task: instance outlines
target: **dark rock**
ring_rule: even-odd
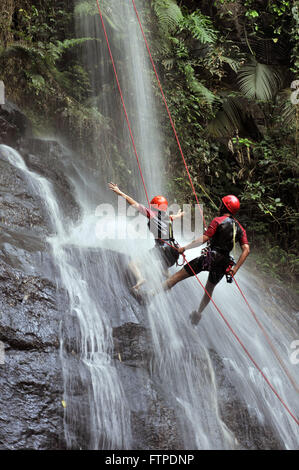
[[[58,142],[54,140],[45,140],[34,138],[28,138],[23,140],[21,145],[20,150],[29,169],[42,176],[47,178],[53,185],[55,194],[66,219],[77,220],[80,214],[80,210],[78,205],[74,198],[74,188],[71,186],[70,181],[65,175],[66,173],[70,174],[72,171],[72,156],[68,149]]]
[[[17,106],[9,102],[5,104],[0,106],[0,143],[12,146],[16,149],[21,138],[32,135],[32,129],[30,121],[28,119],[21,111]]]
[[[49,221],[40,197],[37,195],[33,195],[33,189],[24,176],[22,172],[14,167],[4,159],[0,152],[0,219],[1,223],[9,227],[21,228],[31,232],[42,233],[49,233]]]
[[[34,351],[21,351],[13,349],[7,346],[4,365],[0,365],[1,376],[0,383],[0,449],[8,449],[12,450],[23,449],[32,449],[39,450],[64,448],[63,426],[62,383],[59,355],[56,350]]]
[[[116,362],[118,371],[121,378],[131,412],[132,448],[138,450],[164,450],[183,449],[184,445],[180,438],[178,430],[179,428],[176,418],[175,410],[168,404],[166,398],[160,388],[152,379],[146,371],[140,368],[128,367],[124,362]]]

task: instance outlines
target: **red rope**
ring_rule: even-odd
[[[191,187],[200,210],[205,227],[207,227],[207,225],[196,193],[188,167],[186,161],[180,142],[175,126],[174,122],[171,115],[166,99],[159,77],[157,71],[152,55],[150,51],[149,45],[143,29],[142,25],[136,5],[134,0],[132,0],[133,5],[134,9],[140,28],[142,35],[144,39],[149,56],[152,65],[162,96],[170,121],[173,130],[184,164],[189,180]]]
[[[127,123],[135,154],[144,189],[149,208],[150,206],[150,202],[147,191],[142,171],[137,150],[135,143],[131,126],[126,107],[122,91],[117,72],[115,64],[108,37],[103,18],[102,12],[100,7],[99,0],[96,0],[99,12],[104,33],[107,44],[108,49],[114,72],[119,92],[123,107]]]

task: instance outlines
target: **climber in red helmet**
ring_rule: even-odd
[[[196,325],[200,320],[202,312],[209,302],[215,287],[225,274],[235,276],[237,272],[246,259],[249,254],[250,250],[245,229],[241,225],[234,217],[240,207],[240,203],[237,196],[229,195],[222,198],[222,202],[219,210],[220,212],[219,216],[213,219],[205,233],[197,239],[184,247],[179,247],[179,253],[182,254],[187,250],[197,247],[207,242],[209,243],[208,248],[204,249],[202,255],[194,259],[187,264],[179,271],[165,281],[163,285],[164,290],[169,290],[176,284],[181,281],[202,271],[209,271],[209,276],[205,287],[206,291],[197,311],[192,312],[190,316],[192,324]],[[233,248],[236,242],[239,242],[242,252],[236,264],[235,264],[230,256],[230,252]]]
[[[155,246],[152,250],[157,253],[161,261],[166,276],[168,276],[168,268],[175,264],[179,257],[178,246],[173,237],[173,220],[182,217],[184,214],[180,209],[176,215],[167,215],[168,201],[164,196],[155,196],[150,203],[150,208],[147,208],[143,205],[139,203],[132,198],[121,191],[115,183],[109,183],[109,188],[117,194],[122,197],[132,206],[148,219],[148,227],[155,239]],[[138,293],[139,288],[143,285],[145,281],[139,269],[138,262],[132,261],[129,266],[130,269],[136,279],[136,283],[132,288],[133,295],[134,294]]]

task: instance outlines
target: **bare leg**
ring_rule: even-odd
[[[204,310],[210,301],[210,299],[209,294],[212,298],[213,291],[215,287],[215,284],[213,284],[208,281],[207,282],[205,288],[207,292],[205,292],[200,304],[198,311],[196,311],[192,312],[190,316],[191,322],[193,325],[197,325],[201,318],[203,310]]]
[[[169,279],[170,275],[169,276],[169,271],[167,268],[162,271],[162,275],[167,279]]]
[[[164,290],[165,291],[170,290],[174,285],[190,276],[184,268],[182,268],[182,269],[174,274],[165,281],[161,286],[154,290],[148,293],[148,297],[152,297]]]
[[[191,276],[190,275],[183,267],[182,269],[174,274],[166,280],[163,284],[163,288],[164,290],[168,290],[170,289],[179,282]]]
[[[131,272],[135,278],[136,280],[136,284],[131,288],[133,289],[138,290],[146,281],[142,276],[138,263],[138,262],[133,260],[129,263],[128,267]]]

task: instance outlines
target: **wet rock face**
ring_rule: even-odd
[[[48,232],[47,221],[47,216],[42,209],[42,202],[39,197],[32,195],[32,190],[24,178],[21,172],[8,163],[0,153],[0,221],[4,226],[25,229],[30,231],[44,234]]]
[[[179,434],[179,428],[174,409],[167,402],[167,398],[164,394],[160,385],[150,371],[151,365],[154,360],[154,355],[150,335],[148,329],[138,324],[129,322],[119,327],[113,328],[114,348],[114,355],[118,372],[121,378],[131,412],[131,420],[133,444],[131,448],[153,450],[158,449],[165,450],[180,449],[185,448]]]
[[[48,217],[42,202],[22,173],[11,165],[1,155],[0,160],[0,339],[1,343],[0,384],[0,449],[50,449],[65,448],[64,439],[62,398],[63,392],[59,348],[59,326],[62,314],[67,311],[67,301],[65,293],[56,289],[55,270],[46,237],[51,231]],[[0,141],[15,147],[1,127],[4,117],[9,124],[5,129],[11,129],[10,137],[17,140],[29,133],[29,125],[21,113],[13,108],[6,109],[2,106],[0,112]]]
[[[32,133],[31,125],[30,122],[17,106],[9,102],[3,105],[0,105],[0,143],[3,144],[9,145],[15,148],[17,147],[17,142],[22,138],[26,136],[30,136]]]
[[[63,408],[61,403],[63,394],[63,388],[59,355],[59,325],[61,314],[57,307],[62,301],[62,293],[59,301],[55,286],[50,280],[39,277],[27,275],[4,262],[0,255],[0,340],[6,351],[0,368],[0,449],[39,449],[64,448],[63,433]]]

